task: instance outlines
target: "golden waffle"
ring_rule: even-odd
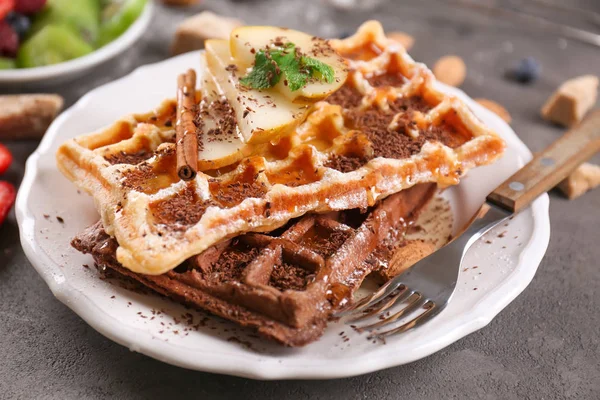
[[[78,250],[92,254],[99,268],[109,268],[137,280],[160,293],[244,325],[255,328],[264,335],[290,346],[300,346],[317,339],[322,333],[332,312],[348,303],[366,275],[392,261],[394,250],[403,247],[403,233],[436,191],[434,183],[417,186],[389,197],[367,212],[361,213],[358,209],[319,215],[311,214],[291,222],[285,227],[268,234],[251,233],[240,236],[212,247],[169,272],[156,276],[135,273],[121,266],[115,258],[117,242],[103,231],[100,222],[75,238],[73,244]]]
[[[331,43],[349,62],[352,71],[346,84],[329,98],[315,105],[295,133],[273,144],[254,145],[235,143],[230,112],[222,100],[215,96],[210,79],[202,78],[205,108],[201,115],[214,125],[212,137],[205,127],[204,147],[212,140],[221,140],[236,148],[225,157],[208,160],[199,155],[199,173],[194,181],[180,181],[176,174],[174,135],[174,104],[171,100],[153,113],[128,117],[99,132],[72,139],[61,146],[57,154],[59,168],[70,179],[93,196],[106,231],[118,241],[117,259],[125,267],[135,272],[157,275],[173,269],[189,257],[199,254],[214,244],[246,232],[270,231],[309,212],[322,213],[356,208],[366,209],[385,197],[421,183],[456,184],[468,169],[493,162],[504,150],[504,142],[479,121],[462,101],[435,89],[433,75],[424,65],[413,61],[399,44],[386,38],[379,23],[371,21],[364,24],[353,37]]]

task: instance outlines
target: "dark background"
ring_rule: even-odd
[[[65,306],[57,301],[25,257],[19,244],[17,223],[13,212],[0,230],[0,398],[128,398],[141,399],[174,397],[272,399],[290,398],[363,399],[499,398],[504,399],[600,399],[600,302],[598,290],[600,279],[600,189],[572,202],[552,191],[550,205],[552,233],[549,249],[531,285],[489,325],[432,356],[418,362],[362,376],[340,380],[262,382],[179,369],[130,351],[98,334]],[[35,89],[61,93],[69,106],[89,90],[124,75],[140,65],[165,59],[177,23],[188,15],[205,9],[242,19],[250,24],[284,25],[328,37],[351,33],[362,21],[372,18],[381,20],[387,31],[400,30],[415,35],[416,43],[410,54],[431,66],[441,55],[457,54],[464,58],[469,72],[462,88],[473,97],[485,97],[503,104],[513,117],[512,127],[532,151],[540,150],[560,136],[564,131],[541,120],[538,109],[561,81],[586,73],[600,74],[600,47],[583,44],[519,20],[485,16],[474,11],[439,1],[383,1],[379,8],[363,11],[345,11],[328,7],[326,1],[213,1],[191,8],[174,9],[158,6],[152,25],[143,39],[125,54],[94,69],[90,74],[62,86]],[[600,33],[600,19],[589,13],[570,13],[545,8],[529,0],[480,3],[499,3],[525,11],[530,11]],[[540,80],[524,87],[504,79],[506,69],[525,56],[534,56],[544,67]],[[35,142],[8,143],[16,161],[4,178],[19,185],[27,156],[38,146]],[[600,13],[600,1],[555,1],[562,4],[577,5]],[[0,88],[1,94],[17,91]]]

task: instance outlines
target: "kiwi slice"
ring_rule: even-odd
[[[16,62],[14,59],[10,58],[0,57],[0,70],[11,69],[13,69],[17,67]]]
[[[98,41],[98,47],[103,46],[117,38],[129,28],[141,14],[148,0],[112,0],[107,2],[101,13],[101,18]]]
[[[94,48],[76,34],[73,30],[66,26],[54,25],[47,25],[36,33],[22,44],[17,55],[17,65],[22,68],[30,68],[50,65],[59,63],[80,57],[92,52]]]
[[[98,36],[100,16],[100,0],[48,0],[45,7],[34,19],[30,34],[31,37],[48,25],[63,25],[71,27],[83,40],[92,45],[96,43]]]

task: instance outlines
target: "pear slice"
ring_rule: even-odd
[[[230,50],[235,61],[245,69],[251,68],[254,62],[256,51],[274,46],[276,42],[286,43],[291,42],[300,50],[302,54],[320,61],[332,67],[334,71],[334,80],[330,83],[323,81],[314,80],[298,90],[292,92],[285,84],[285,75],[274,88],[291,100],[302,99],[309,99],[313,101],[323,99],[337,90],[344,84],[348,74],[348,66],[345,60],[329,45],[328,41],[299,31],[283,28],[267,26],[243,26],[232,31],[230,38]]]
[[[204,135],[203,147],[198,153],[198,170],[204,171],[222,168],[233,164],[241,160],[244,156],[245,145],[239,136],[234,134],[224,133],[215,138],[211,138],[207,133],[216,128],[219,120],[219,112],[209,104],[206,106],[209,115],[204,117],[203,129]]]
[[[238,129],[217,130],[220,126],[226,112],[229,111],[227,107],[219,106],[218,102],[223,103],[223,96],[219,94],[218,88],[213,76],[209,73],[206,64],[206,58],[203,52],[200,59],[200,74],[198,78],[202,99],[199,105],[202,123],[201,127],[202,133],[202,144],[198,151],[198,170],[203,171],[222,168],[235,163],[244,157],[244,147],[246,146]]]
[[[201,83],[202,99],[199,106],[202,119],[202,145],[198,153],[198,169],[202,171],[218,169],[231,165],[241,160],[244,156],[244,151],[246,146],[237,127],[233,129],[223,129],[221,121],[225,120],[226,114],[230,109],[224,102],[228,101],[218,93],[217,85],[211,74],[204,68],[205,73],[201,76]]]
[[[213,76],[209,72],[206,63],[206,58],[203,52],[200,62],[201,66],[199,75],[200,89],[202,96],[199,106],[201,115],[202,145],[199,150],[198,155],[198,170],[203,171],[212,170],[222,168],[230,165],[240,160],[244,157],[244,149],[245,145],[238,129],[219,130],[217,135],[215,130],[220,127],[220,123],[224,118],[224,113],[228,111],[227,107],[219,106],[218,102],[223,102],[223,96],[219,94],[217,86]]]
[[[278,138],[289,134],[305,119],[310,103],[305,101],[293,102],[277,91],[272,89],[260,91],[246,88],[239,83],[240,71],[243,71],[243,67],[237,65],[232,58],[227,40],[207,40],[205,44],[206,56],[209,72],[214,78],[220,94],[226,97],[235,113],[239,130],[245,143],[261,143],[278,140]]]

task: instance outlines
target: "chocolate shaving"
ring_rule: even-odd
[[[290,289],[293,290],[304,290],[309,282],[314,278],[314,274],[306,270],[295,265],[283,262],[283,263],[274,266],[270,278],[269,285],[282,291]]]
[[[449,124],[441,123],[421,130],[414,121],[414,112],[427,113],[432,107],[422,97],[416,96],[405,98],[399,98],[390,103],[389,111],[383,111],[377,107],[372,107],[365,110],[359,107],[363,96],[351,86],[346,85],[326,100],[332,104],[337,104],[345,108],[345,114],[346,124],[353,129],[360,130],[366,134],[373,147],[373,157],[381,157],[398,159],[407,158],[419,153],[422,147],[426,141],[438,141],[452,148],[458,147],[468,139],[463,137]],[[329,165],[333,168],[346,172],[362,161],[345,158],[333,158]],[[397,129],[393,131],[387,129],[396,115]],[[419,135],[415,138],[407,133],[408,129],[418,130]],[[377,77],[382,81],[389,78]]]
[[[370,85],[374,87],[386,87],[384,86],[393,87],[398,87],[405,84],[407,79],[402,75],[398,73],[385,73],[381,74],[372,76],[367,79]]]
[[[101,222],[81,234],[73,242],[73,246],[83,252],[92,254],[97,264],[133,278],[159,293],[170,296],[177,301],[200,307],[245,326],[255,327],[262,334],[290,346],[299,346],[315,340],[322,334],[327,320],[338,307],[346,303],[371,269],[365,261],[392,229],[398,230],[405,226],[403,221],[416,213],[435,191],[435,185],[419,185],[389,197],[365,213],[354,210],[317,216],[308,214],[269,234],[252,234],[259,238],[251,244],[236,238],[210,250],[211,254],[198,260],[190,259],[179,269],[155,276],[135,273],[121,266],[116,259],[117,241],[104,233]],[[316,269],[307,268],[286,249],[291,242],[305,253],[322,254],[325,261]],[[173,199],[172,207],[179,208],[183,204],[189,205],[198,200],[193,198],[195,192],[190,184],[188,198]],[[175,217],[163,203],[162,209],[156,205],[152,205],[155,216],[169,219]]]
[[[325,164],[325,167],[334,169],[344,173],[351,172],[361,167],[369,161],[369,159],[364,157],[358,157],[342,155],[333,154],[327,161]]]
[[[208,142],[221,141],[226,140],[225,136],[233,137],[236,133],[237,123],[234,111],[227,99],[223,98],[212,102],[208,107],[209,110],[204,111],[213,115],[217,123],[216,127],[209,130],[206,134],[206,139]],[[250,108],[244,111],[250,113]]]
[[[205,212],[207,208],[214,204],[210,201],[204,201],[199,198],[193,186],[194,185],[190,185],[182,192],[168,199],[153,203],[150,206],[152,214],[156,219],[158,223],[163,224],[174,229],[178,229],[174,224],[189,226],[197,223]]]
[[[151,165],[146,162],[142,162],[135,169],[129,170],[124,173],[124,178],[122,182],[122,185],[127,188],[141,192],[143,192],[148,182],[152,179],[156,178],[157,176],[153,169]]]
[[[209,186],[212,194],[217,202],[227,207],[231,207],[240,203],[247,198],[263,198],[267,191],[267,188],[265,184],[261,182],[236,182],[224,184],[217,179],[211,179],[209,182]]]
[[[112,165],[119,164],[126,164],[135,165],[152,157],[153,153],[145,149],[143,149],[133,153],[128,153],[124,151],[119,151],[118,153],[105,156],[104,158]]]

